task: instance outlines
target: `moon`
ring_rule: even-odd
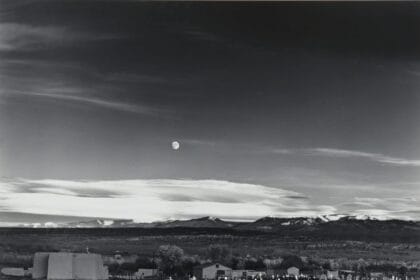
[[[180,147],[180,143],[177,141],[173,141],[171,144],[173,150],[178,150]]]

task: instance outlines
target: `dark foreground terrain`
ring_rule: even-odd
[[[416,222],[393,220],[385,221],[344,218],[334,221],[327,221],[300,218],[290,219],[271,218],[267,217],[251,223],[229,223],[216,219],[204,218],[185,221],[175,221],[150,225],[133,226],[133,224],[120,225],[119,227],[79,228],[0,228],[0,252],[3,256],[0,261],[3,265],[17,263],[30,263],[32,254],[38,251],[77,251],[82,252],[89,248],[90,252],[96,252],[105,255],[111,255],[118,251],[141,256],[151,256],[161,244],[170,244],[179,246],[189,255],[205,255],[208,246],[212,244],[219,244],[229,246],[233,254],[274,257],[290,254],[322,259],[371,259],[400,262],[405,261],[412,262],[420,259],[420,224]]]

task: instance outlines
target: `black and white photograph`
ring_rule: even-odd
[[[171,1],[103,0],[0,0],[0,280],[420,280],[420,1]]]

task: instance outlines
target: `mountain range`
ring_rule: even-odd
[[[284,218],[276,217],[264,217],[251,222],[244,222],[226,221],[218,218],[206,217],[184,220],[173,220],[145,223],[138,223],[128,219],[97,219],[86,221],[57,224],[53,223],[37,224],[26,224],[19,227],[9,228],[2,228],[0,232],[7,234],[13,233],[33,233],[37,234],[41,232],[52,233],[99,235],[128,235],[132,236],[151,235],[174,235],[210,235],[269,236],[278,238],[302,241],[313,240],[347,240],[381,242],[420,242],[420,221],[392,220],[381,220],[366,216],[327,215],[329,216]]]
[[[395,220],[380,220],[367,216],[330,215],[323,215],[315,217],[296,217],[292,218],[270,217],[264,217],[251,222],[243,222],[227,221],[213,217],[206,217],[184,220],[171,220],[146,223],[139,223],[129,219],[104,219],[102,218],[83,221],[64,223],[51,223],[53,222],[41,223],[23,224],[18,227],[37,228],[215,228],[271,232],[289,228],[306,228],[328,227],[332,226],[336,227],[340,227],[353,225],[355,228],[362,225],[378,227],[386,225],[395,225],[413,227],[420,227],[420,222],[415,221]]]

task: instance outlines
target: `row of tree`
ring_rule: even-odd
[[[330,262],[320,263],[312,259],[306,259],[304,262],[299,256],[291,255],[285,255],[278,259],[265,259],[261,257],[257,258],[249,256],[245,257],[233,255],[231,250],[228,246],[216,244],[208,247],[204,258],[196,255],[193,256],[185,254],[182,248],[174,245],[163,245],[158,248],[151,258],[147,257],[140,257],[133,263],[113,264],[109,266],[109,271],[113,274],[127,272],[135,272],[139,268],[152,268],[157,269],[165,275],[172,275],[180,276],[193,274],[194,267],[206,262],[219,263],[227,266],[233,269],[242,269],[262,271],[267,269],[284,270],[290,267],[298,267],[302,272],[310,274],[314,271],[319,269],[326,270],[332,269]],[[360,266],[352,263],[351,267],[342,267],[356,271],[362,275],[371,271],[380,271],[384,272],[391,271],[397,271],[403,273],[408,270],[406,268],[390,264],[378,265],[367,265]]]
[[[194,267],[206,262],[219,263],[235,269],[260,270],[264,270],[268,268],[287,269],[288,267],[295,266],[301,268],[304,266],[302,260],[296,256],[284,256],[281,263],[268,265],[263,258],[243,257],[236,255],[232,255],[231,249],[225,245],[214,244],[208,247],[206,251],[206,255],[204,259],[198,256],[193,256],[185,254],[182,248],[174,245],[164,245],[160,246],[151,258],[145,257],[138,257],[135,263],[127,263],[119,264],[115,263],[108,266],[110,273],[114,274],[126,272],[133,272],[140,268],[157,268],[166,275],[185,275],[192,274]]]

